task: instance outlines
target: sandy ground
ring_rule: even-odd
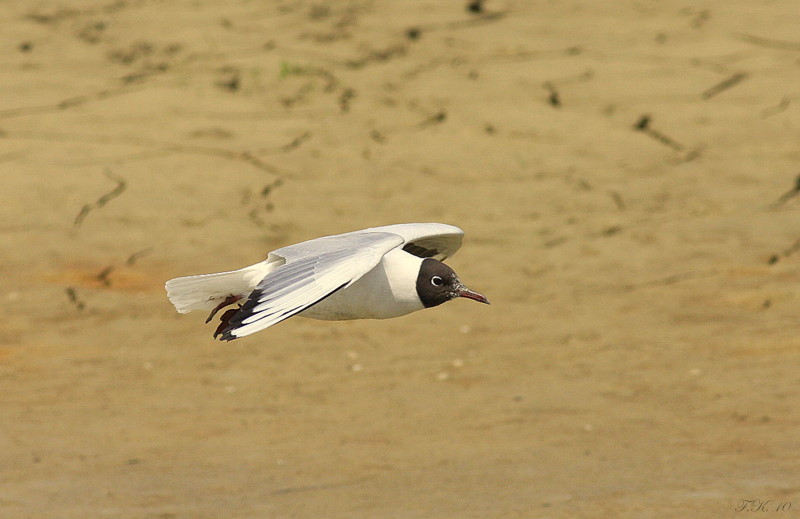
[[[464,1],[296,1],[4,1],[0,80],[0,298],[4,305],[0,331],[0,518],[404,518],[745,517],[743,499],[760,499],[772,517],[795,517],[800,510],[799,405],[800,196],[791,197],[800,168],[800,48],[797,1],[488,1],[470,11]],[[165,297],[163,282],[171,277],[231,269],[257,262],[271,249],[309,238],[377,225],[436,220],[462,226],[467,232],[464,248],[450,262],[466,283],[493,300],[489,307],[464,300],[395,320],[334,323],[295,318],[241,341],[215,343],[202,314],[177,315]]]

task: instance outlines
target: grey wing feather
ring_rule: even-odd
[[[342,288],[356,281],[378,264],[386,253],[404,243],[403,237],[387,232],[360,232],[319,238],[273,251],[270,256],[284,257],[286,263],[268,274],[257,286],[244,304],[221,332],[223,340],[230,340],[248,335],[284,320],[308,308]]]
[[[424,258],[430,257],[441,261],[455,254],[461,245],[464,233],[462,229],[452,225],[437,223],[414,223],[410,224],[397,224],[367,229],[371,231],[390,232],[401,236],[404,240],[403,249],[413,255]]]

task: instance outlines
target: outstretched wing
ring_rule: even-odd
[[[394,233],[369,230],[320,238],[278,249],[271,253],[270,258],[283,258],[285,263],[267,275],[256,287],[242,306],[230,319],[226,327],[221,330],[221,340],[230,340],[248,335],[280,322],[312,306],[340,289],[352,284],[376,266],[386,253],[404,243],[404,238]]]
[[[441,261],[455,254],[461,245],[464,231],[456,226],[438,223],[412,223],[410,224],[398,224],[372,228],[365,230],[372,232],[388,232],[401,236],[404,241],[403,250],[418,257],[426,258],[430,257]]]

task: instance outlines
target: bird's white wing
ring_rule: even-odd
[[[410,224],[398,224],[372,228],[359,232],[389,232],[400,236],[404,239],[403,249],[413,255],[424,258],[430,257],[441,261],[455,254],[461,245],[464,231],[456,226],[438,223],[412,223]]]
[[[386,253],[404,243],[403,237],[390,232],[368,230],[320,238],[278,249],[270,253],[269,258],[285,258],[285,263],[264,277],[243,305],[230,319],[226,327],[221,330],[221,340],[230,340],[248,335],[280,322],[312,306],[340,289],[352,284],[376,266]]]

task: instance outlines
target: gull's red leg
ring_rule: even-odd
[[[216,308],[214,308],[204,323],[207,323],[211,321],[218,311],[224,307],[234,303],[242,298],[242,296],[229,295],[226,299],[219,304]]]

